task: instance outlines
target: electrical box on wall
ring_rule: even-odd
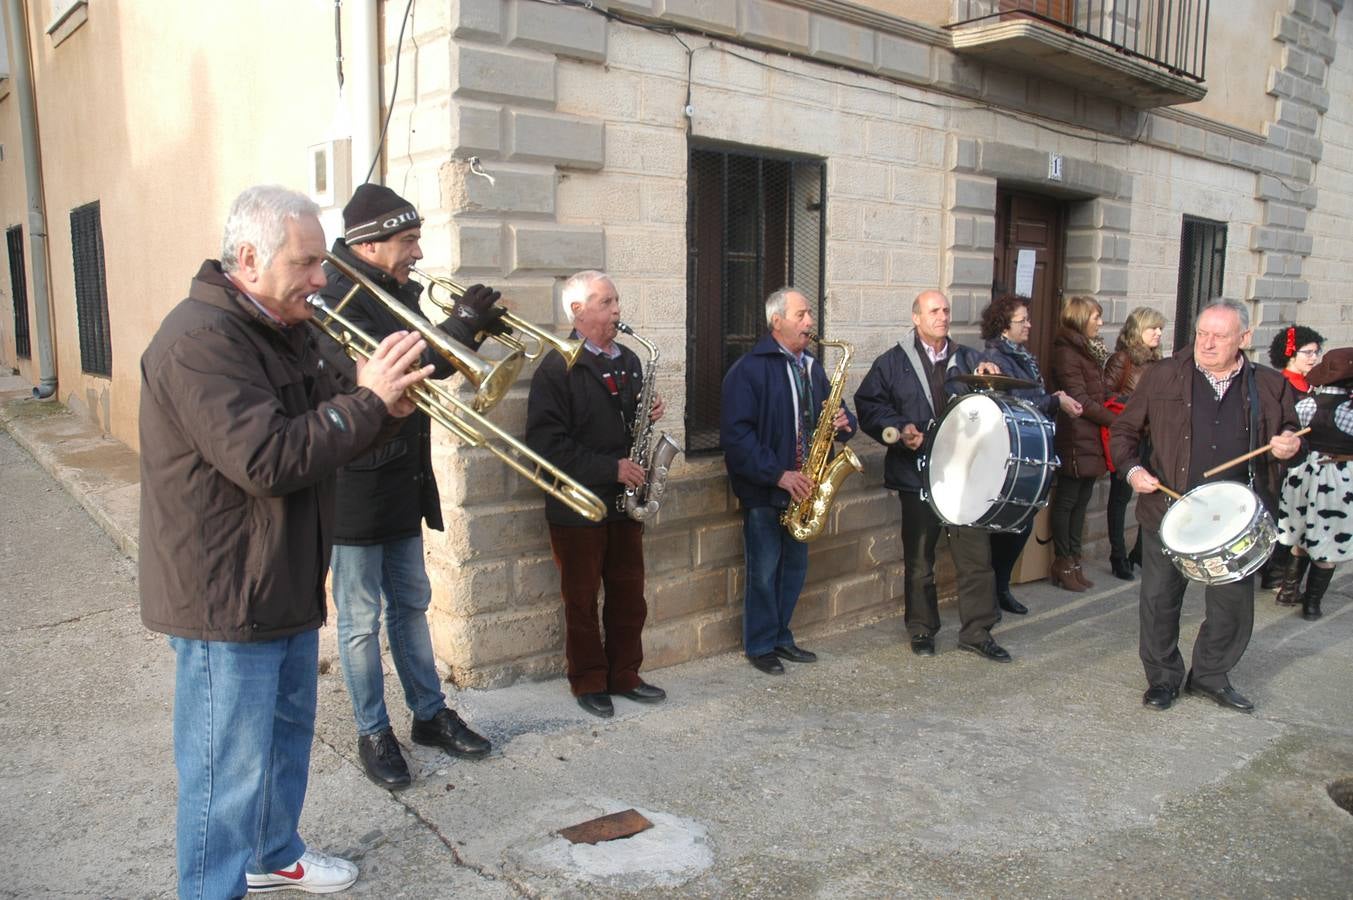
[[[312,145],[308,149],[308,163],[309,195],[323,209],[346,203],[351,194],[351,141],[347,137]]]

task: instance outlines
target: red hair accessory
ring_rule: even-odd
[[[1287,331],[1285,354],[1289,359],[1295,355],[1296,349],[1295,327],[1290,327]]]

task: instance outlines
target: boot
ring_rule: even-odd
[[[1073,559],[1073,577],[1079,580],[1084,590],[1095,586],[1095,583],[1091,581],[1085,576],[1081,563],[1081,557],[1076,555]]]
[[[1300,602],[1302,598],[1302,583],[1310,563],[1310,557],[1306,555],[1297,556],[1293,554],[1283,573],[1282,581],[1275,597],[1275,601],[1278,605],[1293,606]]]
[[[1291,548],[1286,545],[1279,543],[1275,547],[1270,558],[1261,571],[1261,588],[1267,590],[1275,590],[1281,585],[1284,572],[1291,557]]]
[[[1127,558],[1128,563],[1139,568],[1142,566],[1142,541],[1139,533],[1138,537],[1131,551],[1129,551]]]
[[[1126,557],[1111,556],[1110,561],[1113,574],[1116,578],[1127,581],[1132,581],[1134,578],[1131,565]]]
[[[1050,580],[1052,584],[1067,590],[1078,592],[1086,590],[1079,579],[1075,578],[1073,573],[1074,565],[1073,559],[1069,557],[1058,557],[1053,560],[1050,572]]]
[[[1334,571],[1333,567],[1325,568],[1317,566],[1311,569],[1307,581],[1307,586],[1302,598],[1302,617],[1310,622],[1322,617],[1321,601],[1331,580]]]

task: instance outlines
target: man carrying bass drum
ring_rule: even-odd
[[[922,478],[917,464],[927,454],[926,431],[941,418],[951,398],[945,382],[954,374],[999,374],[999,367],[983,359],[977,351],[956,343],[949,337],[950,307],[947,297],[936,289],[919,293],[912,305],[913,329],[906,331],[897,344],[877,358],[854,396],[863,431],[884,444],[894,428],[900,437],[889,445],[885,460],[884,485],[898,492],[902,513],[902,539],[905,565],[904,616],[912,652],[919,656],[935,656],[934,635],[941,627],[934,573],[935,550],[942,531],[947,530],[958,578],[960,629],[958,647],[995,662],[1009,662],[1012,656],[990,636],[998,616],[989,532],[980,528],[944,525],[922,495]]]

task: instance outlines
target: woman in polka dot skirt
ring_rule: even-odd
[[[1278,523],[1280,543],[1292,548],[1292,558],[1285,570],[1277,598],[1279,603],[1302,605],[1302,617],[1310,621],[1321,618],[1321,603],[1337,564],[1353,557],[1353,347],[1332,350],[1306,375],[1312,392],[1296,404],[1301,425],[1312,428],[1308,438],[1310,453],[1303,462],[1289,470],[1283,482],[1281,513]]]

